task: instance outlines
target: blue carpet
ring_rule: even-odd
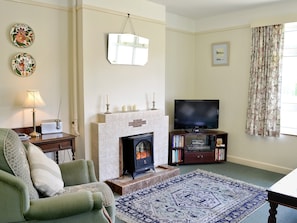
[[[264,188],[250,184],[224,176],[212,173],[202,170],[197,170],[192,172],[172,178],[168,180],[148,188],[134,192],[116,199],[116,214],[119,219],[131,223],[203,223],[238,223],[243,219],[265,203],[267,194]]]

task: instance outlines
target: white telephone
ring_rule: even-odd
[[[27,140],[31,138],[30,136],[24,133],[18,133],[19,138],[23,141]]]

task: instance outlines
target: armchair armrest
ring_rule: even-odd
[[[62,218],[79,214],[86,212],[89,212],[93,210],[98,210],[102,209],[102,193],[98,192],[93,194],[92,192],[86,191],[81,191],[69,194],[64,194],[54,197],[50,197],[31,201],[31,205],[29,210],[25,214],[25,218],[29,220],[49,220]]]
[[[1,199],[0,206],[0,211],[1,221],[6,222],[17,222],[25,220],[23,214],[25,212],[29,209],[30,203],[29,192],[27,187],[24,182],[20,179],[11,174],[4,171],[0,170],[0,195]]]
[[[60,164],[59,166],[62,174],[62,176],[65,186],[70,186],[88,183],[97,181],[95,173],[94,168],[93,162],[90,160],[76,160],[69,162]]]

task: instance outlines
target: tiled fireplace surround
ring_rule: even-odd
[[[122,175],[122,153],[121,138],[123,137],[148,133],[153,133],[154,164],[156,166],[168,163],[168,125],[169,121],[168,116],[165,116],[163,111],[159,110],[148,110],[144,111],[127,112],[107,114],[98,114],[98,123],[92,123],[92,158],[94,161],[96,173],[99,180],[104,181],[117,178]]]

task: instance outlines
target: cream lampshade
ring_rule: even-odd
[[[32,115],[33,113],[33,132],[29,134],[31,135],[29,136],[36,137],[40,136],[40,133],[36,132],[35,112],[35,108],[41,107],[45,105],[45,103],[41,97],[39,91],[37,90],[27,90],[27,96],[24,103],[24,107],[28,108],[32,108],[33,110]]]

